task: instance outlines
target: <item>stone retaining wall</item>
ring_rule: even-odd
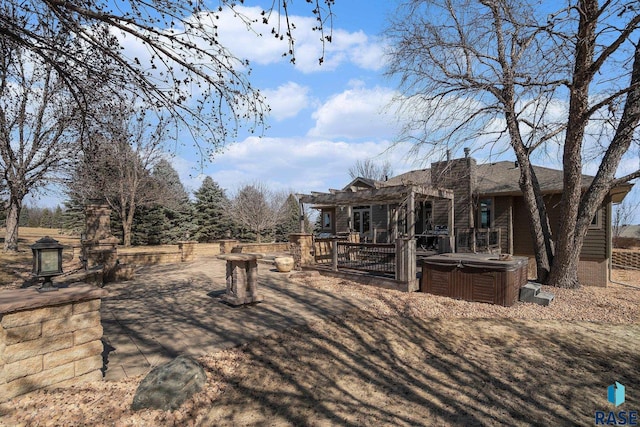
[[[16,396],[39,389],[51,386],[63,386],[85,381],[95,381],[102,380],[103,352],[100,310],[101,298],[108,292],[94,286],[83,284],[51,292],[41,293],[32,288],[9,290],[0,292],[0,402],[6,401]]]
[[[238,244],[234,246],[231,252],[234,253],[259,253],[263,254],[289,252],[289,243],[283,242],[279,243],[246,243]]]
[[[139,266],[169,263],[181,263],[182,255],[180,251],[176,251],[174,252],[148,252],[126,253],[118,253],[117,257],[120,263],[129,265],[134,264]]]
[[[615,248],[612,252],[612,260],[613,268],[626,268],[640,269],[640,251],[629,251],[615,250]]]
[[[177,243],[177,250],[134,252],[129,253],[118,251],[117,258],[120,264],[141,266],[168,263],[172,263],[189,262],[194,260],[196,256],[196,252],[197,242],[185,241]]]

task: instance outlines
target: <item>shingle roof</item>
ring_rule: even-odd
[[[515,194],[520,193],[519,181],[520,177],[520,171],[513,161],[501,161],[496,163],[480,164],[477,165],[477,191],[481,194],[499,194],[506,193]],[[563,187],[563,171],[539,166],[534,167],[542,192],[561,192]],[[389,179],[386,184],[390,185],[411,184],[430,185],[431,181],[431,169],[422,169],[405,173]],[[592,176],[582,175],[582,183],[583,187],[588,186],[593,178]]]

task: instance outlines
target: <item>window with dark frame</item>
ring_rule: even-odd
[[[478,219],[478,228],[491,228],[492,224],[493,206],[493,198],[488,198],[479,200]]]

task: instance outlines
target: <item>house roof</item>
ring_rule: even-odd
[[[621,227],[620,236],[620,237],[635,238],[640,238],[640,225],[625,225]]]
[[[496,163],[479,164],[476,166],[477,180],[477,190],[479,194],[491,195],[496,194],[520,194],[521,192],[519,185],[520,171],[513,161],[501,161]],[[542,191],[549,193],[561,192],[563,187],[563,171],[539,166],[533,166]],[[431,169],[422,169],[405,173],[389,179],[385,184],[389,185],[412,184],[431,185]],[[582,186],[585,187],[591,183],[593,177],[588,175],[582,175]]]

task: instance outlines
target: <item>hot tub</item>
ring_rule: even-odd
[[[420,283],[420,291],[433,294],[471,301],[510,306],[517,302],[519,294],[519,289],[527,283],[528,258],[524,257],[510,257],[505,260],[494,254],[479,254],[449,253],[426,257],[422,263],[422,277]]]

